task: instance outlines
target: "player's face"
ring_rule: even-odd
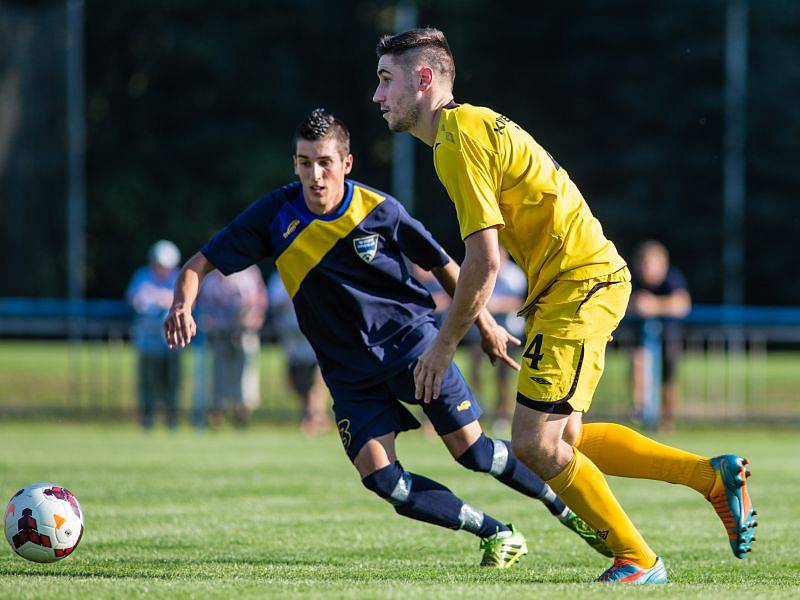
[[[373,102],[379,105],[383,117],[386,121],[390,130],[398,132],[411,130],[417,123],[420,114],[419,99],[419,92],[414,84],[412,73],[390,55],[384,55],[379,59],[377,71],[379,83],[373,96]]]
[[[344,196],[344,182],[346,175],[351,172],[353,163],[353,156],[349,154],[343,156],[338,143],[333,136],[314,141],[298,139],[294,159],[295,173],[301,181],[306,202],[310,210],[316,214],[324,214],[336,208]]]

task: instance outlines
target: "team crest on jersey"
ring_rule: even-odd
[[[374,234],[372,235],[353,239],[354,248],[359,257],[367,263],[371,263],[377,252],[379,241],[379,234]]]

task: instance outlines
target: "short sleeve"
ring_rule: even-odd
[[[272,254],[271,244],[269,238],[269,227],[277,212],[276,197],[270,195],[252,204],[221,231],[202,247],[201,252],[219,271],[226,275],[241,271]]]
[[[422,223],[410,216],[406,210],[400,203],[395,201],[394,203],[397,208],[398,214],[395,231],[396,240],[402,253],[408,257],[411,261],[424,269],[429,271],[435,268],[443,266],[449,262],[449,257],[422,224]]]
[[[466,137],[462,137],[460,147],[448,144],[442,144],[435,148],[435,167],[439,178],[446,189],[456,208],[462,240],[478,231],[491,227],[505,225],[499,206],[496,178],[493,174],[496,168],[497,156],[492,152],[482,147]]]

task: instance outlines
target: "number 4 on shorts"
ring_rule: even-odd
[[[539,362],[544,356],[541,352],[543,340],[543,334],[540,333],[535,336],[524,352],[523,357],[530,359],[531,363],[530,363],[532,370],[538,370],[538,366]]]

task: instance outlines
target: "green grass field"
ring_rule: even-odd
[[[24,423],[0,424],[0,493],[3,503],[24,484],[50,480],[67,486],[79,497],[86,515],[86,533],[75,555],[53,565],[36,565],[17,557],[5,543],[0,551],[0,598],[57,597],[286,597],[404,598],[573,597],[608,595],[608,589],[588,582],[608,565],[556,522],[542,506],[507,489],[489,477],[467,472],[452,461],[440,444],[415,433],[401,435],[398,447],[404,466],[443,481],[466,500],[501,519],[514,521],[527,535],[531,552],[518,567],[502,572],[480,569],[477,539],[464,532],[454,532],[406,520],[362,487],[333,434],[309,441],[289,428],[255,427],[245,431],[144,433],[130,426]],[[800,584],[800,456],[797,430],[717,430],[682,432],[661,439],[704,454],[736,449],[750,456],[753,468],[752,491],[760,522],[754,551],[744,562],[734,559],[723,529],[709,505],[693,491],[657,482],[612,479],[612,487],[655,549],[664,555],[671,581],[666,587],[614,590],[621,595],[672,597],[797,597]]]

